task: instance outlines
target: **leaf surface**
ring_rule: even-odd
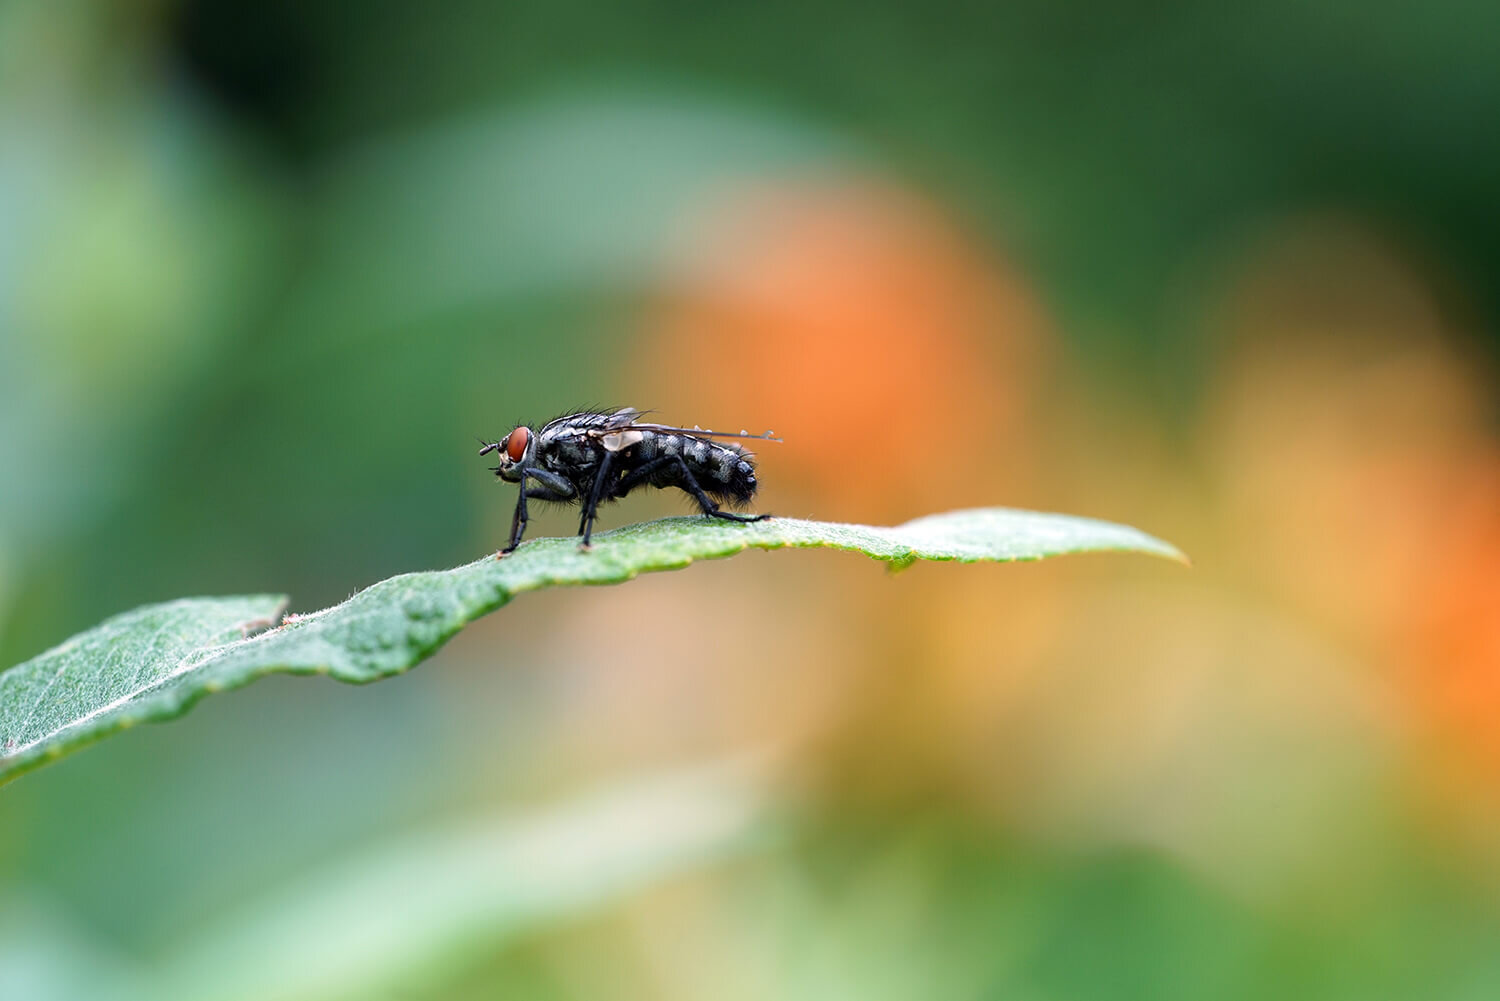
[[[108,734],[143,721],[160,721],[180,715],[206,693],[237,687],[271,673],[326,674],[344,682],[367,683],[405,671],[430,655],[465,624],[505,604],[518,594],[551,586],[619,583],[644,572],[683,568],[695,560],[727,557],[751,548],[820,547],[862,552],[899,570],[918,560],[971,562],[1029,560],[1085,551],[1134,551],[1182,560],[1177,549],[1130,527],[1084,518],[993,508],[928,516],[892,528],[778,518],[745,526],[684,516],[634,525],[597,535],[592,551],[581,552],[572,538],[536,538],[502,560],[491,555],[454,569],[404,574],[384,580],[323,611],[280,619],[286,599],[274,595],[184,599],[125,612],[0,675],[0,783]]]

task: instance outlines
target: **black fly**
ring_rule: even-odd
[[[638,486],[678,487],[695,498],[704,516],[739,522],[756,522],[770,515],[743,515],[721,510],[721,503],[748,504],[757,488],[752,455],[736,442],[712,439],[774,439],[769,432],[759,435],[682,428],[641,421],[642,411],[627,407],[612,413],[582,412],[556,418],[535,433],[527,426],[517,426],[502,441],[485,443],[478,454],[498,453],[497,478],[520,485],[508,546],[501,553],[511,552],[519,545],[528,519],[527,498],[582,505],[579,534],[587,548],[600,503],[620,499]]]

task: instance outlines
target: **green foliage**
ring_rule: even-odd
[[[572,538],[535,539],[502,560],[490,556],[454,569],[399,575],[364,589],[338,606],[307,615],[280,617],[285,600],[276,596],[185,599],[121,614],[0,676],[0,782],[129,725],[178,717],[206,693],[242,686],[269,673],[325,674],[345,682],[364,683],[401,673],[432,654],[461,627],[525,592],[558,585],[621,583],[643,572],[681,568],[698,559],[721,558],[752,548],[822,547],[862,552],[899,570],[919,559],[970,562],[1031,560],[1067,553],[1106,550],[1135,551],[1181,559],[1175,548],[1129,527],[1089,519],[1000,509],[977,509],[921,518],[892,529],[781,518],[744,526],[687,517],[638,524],[600,535],[591,551],[581,552]]]
[[[127,964],[84,929],[38,918],[34,912],[0,914],[0,997],[44,1001],[99,997],[130,1001],[293,1001],[404,996],[478,965],[492,958],[498,946],[550,925],[597,911],[658,883],[772,846],[781,840],[782,822],[768,796],[765,760],[752,754],[689,768],[649,772],[540,808],[473,816],[347,848],[336,861],[270,886],[233,912],[187,930],[155,964]],[[400,920],[392,920],[392,903],[399,902]]]

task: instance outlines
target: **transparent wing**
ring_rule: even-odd
[[[601,429],[606,431],[615,431],[637,426],[639,419],[650,412],[628,407],[619,410],[608,416],[607,420]]]
[[[717,431],[696,426],[692,428],[636,421],[631,428],[656,432],[677,433],[700,437],[761,440],[780,442],[784,439],[775,436],[773,431],[766,431],[759,434],[753,434],[743,429],[738,432]]]
[[[579,430],[592,437],[602,437],[624,431],[635,430],[662,433],[675,433],[703,437],[754,440],[783,441],[770,430],[756,435],[742,429],[738,432],[718,431],[697,426],[685,427],[642,421],[642,417],[652,412],[631,408],[623,408],[611,414],[603,415],[591,426]]]

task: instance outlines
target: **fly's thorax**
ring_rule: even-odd
[[[536,457],[538,463],[568,480],[582,496],[586,496],[590,491],[604,450],[596,438],[582,435],[565,425],[546,430],[539,436]]]
[[[584,467],[597,465],[600,445],[587,439],[575,438],[562,438],[554,442],[545,453],[545,457],[549,463],[565,467]]]

